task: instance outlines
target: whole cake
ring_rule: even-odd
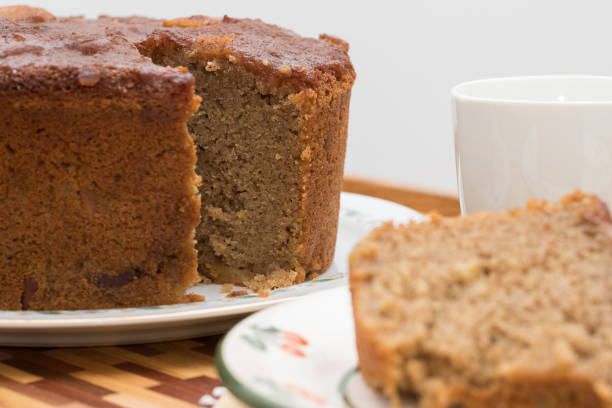
[[[396,227],[386,225],[375,230],[357,246],[350,258],[350,283],[353,299],[357,344],[361,371],[368,384],[385,392],[399,407],[401,396],[421,408],[612,408],[612,223],[606,206],[596,197],[577,192],[554,204],[532,201],[525,209],[455,218],[431,217],[427,222]]]
[[[355,77],[344,42],[328,36],[312,40],[258,20],[196,17],[168,21],[144,18],[57,18],[43,10],[19,6],[0,8],[0,242],[0,309],[65,309],[152,305],[185,301],[185,290],[199,280],[196,269],[213,282],[242,284],[256,290],[290,285],[304,280],[306,274],[327,269],[333,257],[347,129],[350,90]]]

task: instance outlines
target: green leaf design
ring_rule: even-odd
[[[276,334],[280,333],[280,330],[277,328],[271,326],[266,328],[261,328],[257,326],[255,326],[252,328],[256,331],[257,331],[272,335],[276,335]]]
[[[263,352],[266,351],[266,346],[264,342],[258,338],[256,337],[251,337],[245,334],[241,336],[241,340],[242,339],[253,346],[255,348]]]
[[[348,217],[354,217],[359,215],[359,212],[355,210],[349,209],[347,209],[344,215]]]

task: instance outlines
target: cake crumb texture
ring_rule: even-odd
[[[395,227],[387,224],[375,230],[356,247],[350,257],[350,284],[352,293],[360,367],[367,383],[387,394],[396,406],[401,406],[400,396],[416,396],[419,408],[542,408],[612,408],[612,226],[607,206],[596,197],[576,192],[553,204],[542,201],[530,201],[526,208],[500,213],[483,213],[457,218],[431,217],[428,221]]]
[[[197,15],[187,21],[202,23],[197,26],[186,25],[184,31],[168,30],[157,31],[139,45],[141,51],[160,66],[186,66],[195,77],[197,94],[203,99],[200,107],[187,124],[197,147],[197,171],[204,179],[200,190],[203,202],[201,222],[196,233],[200,273],[217,283],[230,283],[245,286],[256,292],[303,282],[307,273],[325,271],[332,262],[336,237],[339,203],[346,145],[350,95],[355,76],[349,61],[346,46],[331,41],[301,38],[289,31],[254,20],[239,20],[228,18],[212,20]]]

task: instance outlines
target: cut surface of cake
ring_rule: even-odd
[[[360,368],[367,383],[389,395],[396,406],[401,406],[400,395],[411,396],[419,408],[553,408],[612,408],[612,224],[607,207],[596,197],[576,192],[553,204],[531,201],[526,208],[500,213],[484,213],[454,218],[431,217],[423,223],[400,226],[385,225],[375,230],[356,247],[350,258],[350,276]]]
[[[349,98],[355,75],[347,56],[347,44],[328,36],[320,40],[299,37],[290,31],[255,20],[223,18],[217,19],[197,16],[163,23],[167,28],[156,31],[138,46],[158,64],[187,67],[196,79],[196,91],[202,98],[200,109],[190,120],[188,125],[197,147],[198,155],[197,171],[202,177],[202,221],[196,233],[200,272],[215,282],[241,284],[255,290],[286,286],[303,281],[307,273],[325,271],[333,259],[347,133]]]
[[[166,21],[141,17],[59,18],[41,9],[18,6],[0,9],[0,148],[0,214],[0,277],[7,285],[0,297],[1,309],[66,309],[148,305],[185,301],[184,290],[198,280],[196,269],[214,282],[242,284],[258,291],[302,282],[308,273],[326,270],[333,258],[346,139],[350,91],[355,75],[348,57],[346,44],[334,38],[308,39],[259,20],[197,17]]]

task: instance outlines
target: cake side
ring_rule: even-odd
[[[0,297],[0,308],[5,309],[81,309],[166,304],[186,301],[184,291],[198,281],[194,243],[194,229],[199,220],[199,202],[194,171],[195,153],[184,122],[194,109],[192,95],[131,95],[119,98],[98,97],[95,93],[84,92],[33,98],[29,96],[3,98],[0,116],[2,122],[0,179],[3,187],[0,209],[3,215],[0,225],[0,278],[6,285]]]
[[[51,23],[21,24],[0,18],[0,39],[3,43],[0,65],[0,208],[0,280],[6,284],[0,296],[0,309],[82,309],[165,304],[186,301],[185,290],[198,281],[194,243],[194,231],[199,219],[200,202],[196,187],[194,146],[186,128],[186,121],[197,108],[199,100],[194,97],[192,76],[183,70],[159,67],[142,57],[133,45],[112,33],[103,37],[65,32]]]
[[[340,78],[330,74],[325,75],[314,89],[307,88],[289,97],[300,109],[300,167],[301,191],[300,214],[301,234],[298,249],[300,254],[298,260],[307,273],[318,273],[327,270],[332,262],[335,249],[346,146],[348,133],[348,121],[351,90],[355,78],[354,73]]]
[[[363,375],[369,384],[383,390],[399,405],[399,394],[418,394],[420,408],[459,406],[467,408],[498,406],[517,407],[612,407],[612,359],[611,346],[612,280],[609,267],[611,261],[612,227],[606,207],[596,197],[575,193],[554,204],[533,202],[525,209],[451,219],[434,217],[427,222],[398,227],[387,225],[376,230],[357,246],[350,259],[350,283],[353,296],[358,351]]]
[[[349,283],[352,299],[356,344],[359,360],[359,369],[367,383],[376,390],[384,392],[392,401],[394,406],[400,405],[398,389],[407,392],[413,392],[406,384],[402,384],[402,372],[401,365],[402,361],[394,346],[381,341],[378,329],[364,318],[369,312],[365,306],[370,301],[368,289],[372,279],[369,270],[361,269],[360,265],[364,263],[364,259],[375,259],[378,255],[377,236],[393,229],[392,223],[387,223],[372,232],[366,239],[362,240],[350,255],[349,260],[350,270]]]

